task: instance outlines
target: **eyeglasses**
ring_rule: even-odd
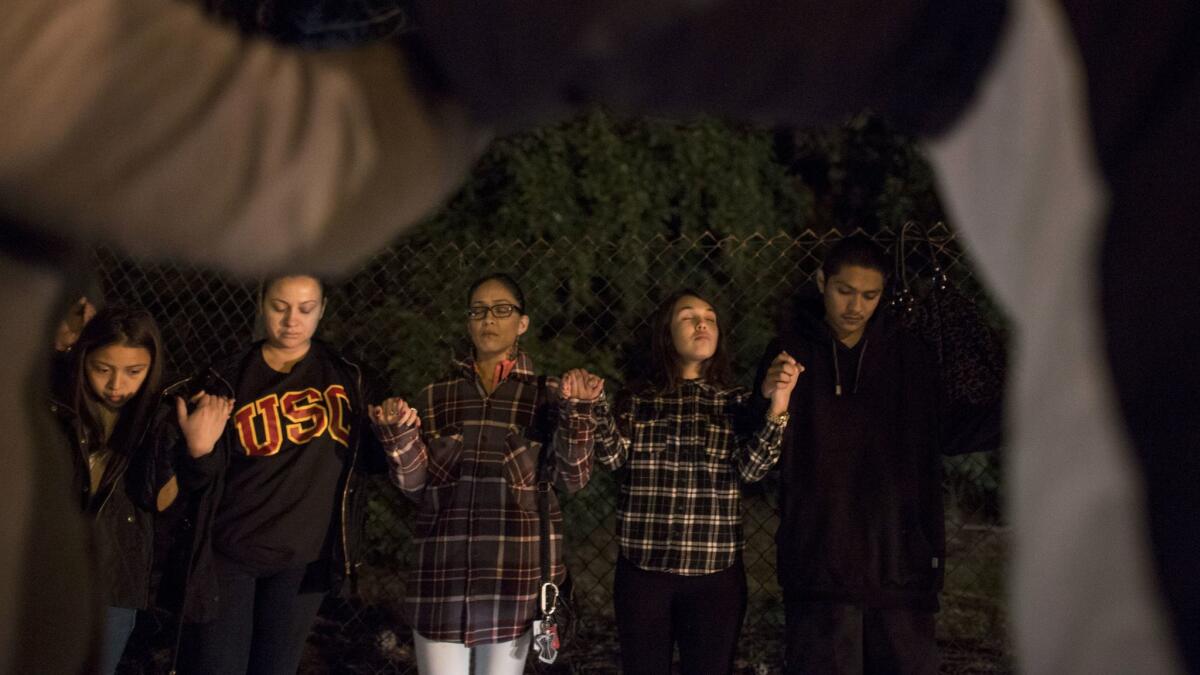
[[[467,311],[467,316],[473,320],[481,320],[485,319],[489,311],[497,318],[506,318],[510,316],[515,312],[521,312],[521,307],[517,305],[506,303],[500,303],[492,306],[480,306],[470,307]]]

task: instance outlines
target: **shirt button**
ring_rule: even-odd
[[[135,520],[133,515],[128,515],[126,519],[128,523],[133,523],[134,521]]]

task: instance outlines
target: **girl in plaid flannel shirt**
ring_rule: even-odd
[[[742,561],[740,485],[762,479],[779,457],[790,394],[803,368],[784,352],[777,355],[760,392],[769,402],[768,414],[745,387],[732,386],[729,366],[714,307],[696,292],[680,291],[667,298],[651,319],[651,383],[623,396],[614,419],[602,403],[600,425],[596,432],[596,459],[610,469],[619,470],[618,533],[620,552],[615,581],[614,598],[623,674],[669,675],[675,642],[678,646],[683,673],[731,673],[747,597]]]
[[[517,349],[518,338],[530,327],[522,291],[509,276],[495,273],[474,283],[468,293],[467,328],[474,346],[474,357],[455,364],[449,376],[424,388],[412,405],[393,397],[369,412],[391,464],[390,479],[419,506],[413,533],[418,560],[409,580],[404,612],[414,632],[418,670],[424,675],[467,674],[474,659],[474,673],[522,673],[528,653],[540,582],[539,520],[536,499],[540,451],[552,452],[552,482],[570,493],[582,488],[590,477],[594,428],[593,403],[603,389],[603,381],[582,370],[571,370],[559,381],[537,377],[530,357]],[[562,516],[553,490],[550,494],[552,577],[560,583],[566,574],[561,561]]]

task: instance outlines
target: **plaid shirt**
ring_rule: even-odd
[[[721,389],[702,381],[687,381],[671,392],[651,391],[622,398],[615,420],[603,402],[599,406],[595,449],[597,461],[611,469],[622,469],[618,507],[618,538],[622,555],[639,568],[683,575],[703,575],[731,567],[743,545],[741,502],[741,482],[760,481],[779,458],[784,426],[764,419],[753,420],[750,392],[742,387]]]
[[[413,629],[427,638],[472,646],[514,640],[528,630],[535,616],[541,576],[536,485],[539,453],[546,439],[550,439],[554,462],[550,470],[555,484],[570,493],[582,488],[590,478],[594,425],[591,402],[563,401],[558,397],[558,380],[548,378],[539,398],[538,380],[529,357],[521,353],[513,369],[488,397],[478,379],[473,360],[457,363],[458,373],[426,387],[411,404],[419,410],[421,427],[374,427],[389,458],[391,480],[419,505],[414,528],[417,562],[408,582],[404,613]],[[553,489],[550,493],[552,574],[560,582],[566,573],[561,561],[562,515]]]

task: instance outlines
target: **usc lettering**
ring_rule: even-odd
[[[303,444],[325,432],[328,426],[328,417],[325,406],[321,405],[323,398],[321,392],[313,387],[300,392],[289,392],[280,397],[280,405],[284,417],[291,422],[286,428],[287,437],[293,444]]]
[[[327,432],[335,442],[348,447],[350,432],[349,424],[350,410],[349,396],[343,386],[336,384],[328,386],[323,393],[315,388],[287,392],[282,395],[269,394],[243,406],[233,416],[239,440],[246,454],[250,456],[269,456],[279,453],[285,437],[292,443],[298,445],[305,444]]]
[[[240,441],[247,455],[255,456],[272,455],[278,452],[282,443],[279,415],[279,400],[278,395],[272,394],[245,405],[236,412],[234,417]],[[256,432],[255,417],[261,418],[262,437]]]
[[[337,383],[326,388],[324,398],[330,412],[330,421],[329,428],[331,437],[343,446],[348,447],[350,436],[350,428],[349,421],[351,409],[349,397],[344,387]]]

